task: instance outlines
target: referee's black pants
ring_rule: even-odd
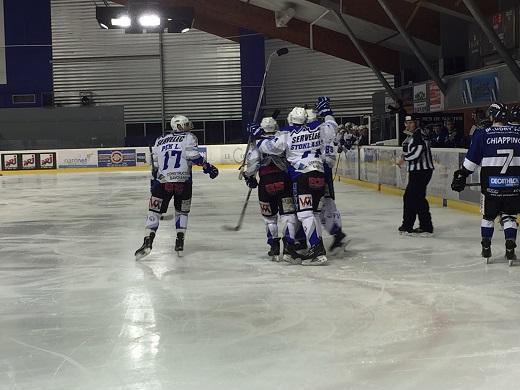
[[[432,177],[433,170],[422,170],[418,171],[410,171],[408,183],[403,198],[403,227],[409,230],[413,229],[417,215],[419,219],[420,228],[426,231],[432,231],[433,229],[432,221],[428,202],[426,198],[427,186]]]

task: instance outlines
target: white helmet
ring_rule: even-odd
[[[290,125],[297,124],[302,125],[306,123],[307,119],[307,113],[305,109],[305,108],[300,107],[296,107],[292,109],[287,118],[287,120]]]
[[[312,122],[316,120],[317,118],[317,113],[315,109],[306,109],[307,117],[307,122]]]
[[[276,133],[279,129],[278,123],[276,121],[273,117],[264,117],[261,122],[260,127],[266,132],[264,133],[271,134]]]
[[[193,129],[193,125],[192,123],[186,116],[182,115],[176,115],[171,119],[171,123],[172,131],[174,132],[178,132],[189,131]]]

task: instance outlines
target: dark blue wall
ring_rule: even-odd
[[[4,0],[5,37],[6,49],[7,85],[0,85],[0,107],[12,107],[12,94],[36,94],[37,104],[16,105],[16,107],[42,106],[42,94],[52,92],[53,87],[52,76],[52,48],[51,19],[50,0]]]
[[[242,121],[244,126],[253,120],[255,110],[263,78],[265,67],[265,49],[264,36],[250,30],[245,29],[241,29],[240,45],[241,65],[242,102]],[[262,117],[260,112],[259,118]]]

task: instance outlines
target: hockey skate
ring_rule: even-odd
[[[177,252],[178,256],[182,256],[184,248],[184,233],[180,232],[177,234],[175,245],[175,251]]]
[[[285,239],[283,240],[284,246],[283,251],[283,255],[282,257],[283,261],[287,262],[293,265],[300,265],[302,262],[301,255],[298,253],[293,245],[288,244],[286,240]]]
[[[330,254],[335,254],[339,252],[342,248],[344,248],[346,244],[343,240],[346,236],[346,235],[342,230],[334,235],[333,243],[331,245],[329,249]]]
[[[515,241],[511,240],[506,240],[506,251],[505,256],[508,261],[509,265],[509,266],[513,266],[516,261],[517,261],[517,257],[515,251],[516,245]]]
[[[301,264],[305,266],[318,266],[325,265],[328,261],[326,256],[326,252],[322,240],[320,243],[310,248],[308,252],[304,255]]]
[[[271,248],[268,252],[268,256],[270,256],[271,260],[275,262],[279,262],[283,260],[281,259],[280,254],[280,238],[275,238],[271,244],[270,243]]]
[[[483,238],[481,243],[482,247],[482,251],[481,253],[482,257],[486,259],[486,264],[491,264],[491,259],[492,255],[491,248],[491,240],[488,238]]]
[[[155,233],[154,232],[150,232],[149,236],[145,236],[143,244],[135,253],[135,259],[136,261],[141,259],[149,255],[152,249],[152,247],[153,241],[155,237]]]
[[[412,235],[414,230],[412,227],[411,229],[407,228],[403,225],[401,225],[398,229],[399,234],[402,235]]]
[[[413,229],[412,234],[412,235],[422,237],[428,238],[433,236],[433,228],[429,229],[425,229],[418,227],[420,228]]]

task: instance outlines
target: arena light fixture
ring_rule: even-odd
[[[112,18],[111,21],[112,26],[126,28],[130,27],[132,23],[131,20],[131,18],[127,15],[122,15],[116,18]]]
[[[146,13],[139,16],[139,17],[138,21],[141,26],[146,28],[155,27],[159,27],[161,24],[161,19],[159,15],[154,13]]]

